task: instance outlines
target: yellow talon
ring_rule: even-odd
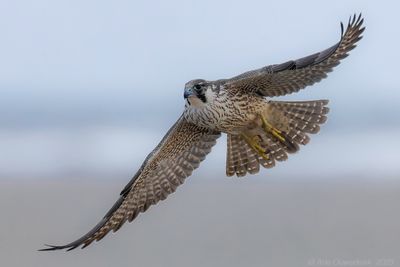
[[[277,129],[270,124],[264,117],[261,113],[260,115],[262,123],[262,128],[268,133],[270,133],[281,141],[284,142],[286,141],[284,137],[282,136],[282,132]]]
[[[260,145],[257,139],[257,136],[255,136],[252,138],[243,133],[241,135],[250,146],[250,147],[256,151],[258,155],[260,155],[263,159],[268,160],[269,160],[269,156],[266,153],[266,149],[265,149],[262,147]]]

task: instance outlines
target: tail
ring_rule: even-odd
[[[268,122],[273,127],[271,132],[266,131],[260,126],[250,130],[247,134],[256,139],[258,144],[265,152],[263,156],[251,147],[241,135],[228,134],[227,143],[227,155],[226,172],[227,176],[232,176],[235,174],[239,177],[246,175],[246,173],[254,174],[259,172],[260,165],[266,168],[272,168],[276,161],[285,161],[288,157],[288,153],[296,153],[299,149],[299,145],[306,145],[310,139],[308,135],[317,133],[320,129],[320,124],[323,124],[327,119],[326,115],[329,111],[328,105],[328,100],[319,100],[315,101],[301,101],[291,102],[271,101],[266,104],[266,108],[264,114]]]

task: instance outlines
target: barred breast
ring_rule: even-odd
[[[240,133],[243,129],[248,127],[258,116],[267,102],[264,98],[247,94],[243,94],[221,91],[213,100],[200,107],[195,107],[191,105],[186,105],[184,113],[186,120],[199,126],[227,133],[236,134]]]

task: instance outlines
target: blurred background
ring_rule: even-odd
[[[130,264],[145,266],[336,266],[400,266],[400,220],[398,205],[400,198],[400,117],[398,70],[400,39],[398,11],[400,7],[397,1],[180,1],[98,1],[2,0],[0,4],[0,178],[0,261],[6,266],[107,266],[114,264]],[[177,192],[119,231],[84,250],[49,253],[37,252],[43,243],[62,244],[71,241],[90,229],[112,205],[120,191],[183,110],[183,86],[189,79],[200,78],[211,80],[230,77],[248,70],[301,57],[330,47],[340,39],[340,21],[346,22],[354,12],[363,12],[367,29],[360,44],[325,81],[283,99],[329,99],[331,111],[327,122],[309,144],[286,162],[242,179],[225,179],[226,137],[222,137],[205,162]]]

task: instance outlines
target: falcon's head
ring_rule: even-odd
[[[213,102],[213,101],[217,94],[215,88],[211,83],[206,81],[206,80],[201,79],[198,79],[190,81],[189,82],[185,84],[184,94],[184,98],[186,99],[188,105],[198,108],[204,107]]]

